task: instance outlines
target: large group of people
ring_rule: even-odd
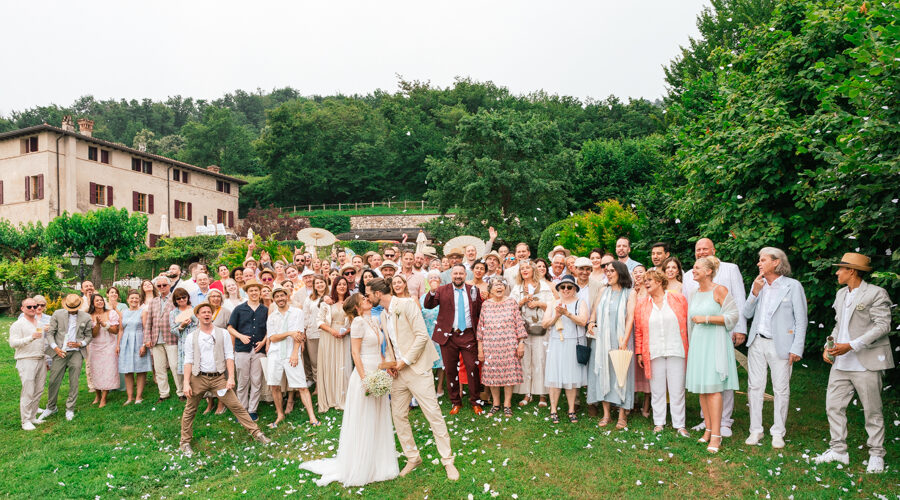
[[[758,445],[764,440],[763,403],[768,379],[774,394],[774,414],[769,432],[773,449],[785,447],[792,367],[804,354],[808,307],[802,284],[793,278],[786,252],[769,246],[758,251],[758,272],[747,293],[740,268],[717,258],[714,243],[705,237],[696,242],[694,266],[686,270],[664,241],[651,246],[648,266],[631,259],[631,241],[622,236],[611,253],[599,247],[580,257],[558,245],[545,258],[534,258],[527,243],[491,250],[496,232],[480,254],[476,246],[449,249],[443,257],[393,246],[359,256],[335,247],[329,259],[297,250],[291,262],[275,259],[251,245],[243,264],[234,268],[219,264],[214,282],[203,263],[191,263],[185,275],[177,264],[132,290],[96,290],[88,280],[51,315],[43,314],[47,301],[42,295],[22,301],[21,315],[9,331],[22,384],[20,415],[23,430],[31,430],[57,412],[57,398],[65,373],[70,377],[65,419],[74,420],[82,366],[99,408],[111,403],[110,391],[125,389],[124,405],[142,404],[147,383],[156,384],[160,402],[174,396],[185,401],[180,449],[191,454],[192,425],[201,400],[206,400],[205,413],[231,411],[256,441],[269,442],[258,425],[260,402],[272,401],[277,414],[269,429],[288,418],[298,397],[311,427],[320,425],[316,414],[335,409],[345,412],[341,439],[373,456],[391,456],[390,414],[408,464],[403,470],[389,464],[350,467],[346,450],[339,449],[336,458],[304,465],[328,481],[361,484],[408,473],[422,461],[405,414],[419,406],[429,421],[441,459],[451,479],[458,478],[438,398],[447,395],[452,416],[467,411],[493,418],[514,416],[514,405],[547,407],[549,422],[579,421],[581,402],[600,428],[624,429],[639,414],[651,419],[656,432],[665,432],[667,421],[678,436],[691,437],[684,412],[688,393],[698,396],[704,420],[694,428],[706,450],[715,454],[733,432],[734,392],[740,388],[734,347],[747,341],[749,423],[746,445]],[[868,472],[883,472],[885,428],[881,405],[882,371],[894,367],[889,340],[891,302],[885,290],[865,281],[872,268],[868,257],[848,252],[835,264],[840,287],[835,300],[836,325],[822,356],[832,367],[825,396],[831,433],[830,448],[813,459],[817,462],[849,462],[845,409],[856,392],[864,408],[869,451]],[[365,377],[381,367],[394,377],[390,400],[366,397]],[[37,408],[47,380],[47,409]]]

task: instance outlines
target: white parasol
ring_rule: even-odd
[[[316,256],[316,247],[331,245],[338,241],[336,237],[332,233],[325,229],[319,228],[305,228],[297,233],[297,239],[304,242],[308,250],[312,255]]]
[[[462,235],[451,239],[444,244],[444,255],[447,255],[453,248],[460,248],[464,250],[468,246],[473,245],[476,249],[477,255],[482,255],[486,244],[480,239],[474,236],[466,235]]]
[[[161,217],[159,235],[161,236],[165,236],[169,235],[169,227],[168,218],[167,214],[163,214]]]
[[[254,238],[254,233],[252,229],[253,228],[248,228],[247,235],[247,239],[248,239],[252,241]]]

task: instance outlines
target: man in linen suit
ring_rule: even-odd
[[[884,472],[884,446],[885,428],[881,399],[883,370],[894,368],[894,363],[889,339],[891,312],[891,300],[883,288],[867,283],[863,278],[872,270],[869,257],[856,253],[844,253],[836,272],[839,284],[846,286],[838,291],[835,302],[836,322],[833,332],[834,346],[823,353],[825,361],[833,364],[829,377],[826,396],[826,412],[830,426],[830,448],[814,459],[815,463],[839,462],[849,464],[846,409],[855,391],[863,407],[869,448],[868,474]]]
[[[793,363],[802,359],[807,323],[807,302],[802,284],[790,277],[791,268],[784,252],[778,248],[767,247],[760,250],[758,265],[760,275],[754,280],[750,295],[744,305],[743,314],[746,318],[754,318],[748,339],[748,399],[750,410],[750,434],[745,443],[752,446],[757,445],[763,436],[762,417],[763,398],[766,384],[767,368],[770,370],[774,395],[774,413],[773,424],[770,430],[773,448],[784,448],[785,424],[789,407],[790,381]]]
[[[74,294],[69,294],[63,301],[63,309],[55,311],[51,318],[45,336],[47,345],[46,354],[52,358],[50,371],[47,408],[40,416],[41,421],[57,412],[57,398],[64,374],[69,372],[69,391],[66,403],[66,420],[74,419],[74,411],[78,396],[79,380],[87,345],[92,339],[92,321],[90,315],[80,309],[82,298]]]
[[[466,368],[469,389],[468,396],[474,412],[479,415],[483,411],[478,400],[481,389],[477,358],[478,354],[477,338],[475,332],[479,319],[483,299],[477,287],[465,284],[466,268],[461,264],[457,264],[451,269],[452,282],[441,286],[425,295],[424,307],[430,309],[441,306],[437,317],[432,339],[441,346],[441,355],[444,362],[449,396],[453,405],[449,414],[454,415],[460,411],[462,405],[457,362],[461,354]]]
[[[429,339],[418,303],[414,299],[395,297],[390,293],[390,285],[382,278],[375,278],[366,285],[366,298],[373,304],[380,304],[385,308],[380,317],[381,324],[391,341],[389,346],[385,346],[386,355],[397,363],[391,371],[395,378],[391,389],[391,405],[394,424],[402,449],[408,460],[399,476],[405,476],[423,462],[414,439],[408,416],[411,398],[415,397],[432,430],[434,440],[449,479],[454,481],[459,479],[459,473],[455,466],[447,427],[437,401],[431,370],[438,356]]]

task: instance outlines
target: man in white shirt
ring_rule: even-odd
[[[42,394],[45,380],[47,367],[44,358],[43,327],[38,318],[38,307],[35,299],[27,298],[21,304],[22,316],[11,325],[9,332],[9,344],[15,351],[16,368],[19,374],[22,385],[20,396],[20,416],[22,429],[27,431],[35,429],[35,425],[44,422],[37,417],[38,404]]]
[[[288,290],[276,284],[272,291],[272,297],[278,309],[268,315],[266,328],[269,344],[267,355],[266,377],[270,387],[277,414],[276,421],[268,426],[274,429],[285,417],[282,405],[281,380],[286,377],[289,390],[299,389],[301,400],[308,413],[310,421],[313,425],[319,425],[312,407],[311,396],[308,389],[308,384],[303,365],[300,361],[300,350],[305,340],[303,310],[290,306],[288,300]]]
[[[234,353],[229,334],[223,329],[214,327],[212,323],[213,312],[211,304],[205,303],[195,307],[194,312],[199,322],[199,327],[188,334],[184,344],[184,374],[182,387],[187,400],[181,420],[181,432],[180,449],[184,454],[189,456],[193,454],[191,443],[193,435],[193,422],[200,399],[207,392],[214,392],[255,440],[265,445],[271,442],[262,432],[238,400],[233,390],[235,386],[234,371]]]
[[[52,357],[48,389],[48,401],[47,408],[39,418],[43,420],[57,412],[57,397],[65,372],[69,372],[69,391],[66,403],[66,420],[74,420],[74,410],[77,402],[80,376],[82,363],[86,353],[86,346],[92,339],[92,321],[90,315],[80,309],[82,298],[74,294],[68,294],[62,302],[63,308],[54,312],[45,334],[48,347],[45,352]]]
[[[518,263],[530,259],[530,249],[527,243],[521,242],[515,246],[515,265],[509,266],[504,270],[503,274],[509,283],[517,283],[518,269]],[[444,284],[443,279],[441,284]]]
[[[566,267],[566,256],[562,253],[557,253],[553,255],[550,267],[548,270],[548,276],[552,284],[557,284],[564,276],[568,274]]]
[[[739,312],[739,318],[732,332],[732,341],[735,346],[741,345],[746,339],[747,328],[746,319],[742,312],[746,298],[746,292],[743,279],[740,270],[736,264],[721,261],[713,282],[726,287],[734,299]],[[730,437],[732,433],[734,398],[734,391],[728,390],[723,392],[722,400],[723,404],[721,431],[722,437]],[[715,246],[710,238],[700,238],[695,245],[695,255],[696,259],[710,255],[715,256]],[[699,285],[693,278],[693,270],[689,269],[684,275],[682,293],[688,299],[689,305],[693,295],[698,289]],[[702,422],[692,430],[705,430],[705,424]]]

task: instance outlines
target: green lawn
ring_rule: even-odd
[[[779,452],[767,446],[751,448],[743,445],[748,423],[744,395],[738,395],[736,433],[718,455],[711,456],[693,439],[678,438],[670,431],[654,436],[649,420],[637,416],[626,431],[598,430],[595,420],[583,415],[579,424],[550,425],[546,409],[517,410],[514,418],[506,420],[475,417],[469,409],[447,419],[462,480],[449,484],[431,443],[422,447],[425,464],[406,478],[349,490],[334,484],[322,490],[313,485],[312,476],[297,467],[302,460],[333,455],[337,447],[341,414],[334,410],[322,416],[327,425],[310,428],[302,411],[291,414],[286,425],[268,433],[278,445],[264,448],[252,442],[231,416],[198,416],[195,422],[194,458],[188,459],[177,453],[182,405],[177,399],[156,405],[157,390],[151,384],[144,406],[120,407],[125,394],[113,393],[109,407],[96,409],[83,381],[75,421],[67,422],[58,414],[33,432],[20,431],[18,415],[19,384],[8,339],[9,318],[0,318],[0,405],[2,440],[0,452],[7,466],[0,468],[0,495],[18,498],[62,498],[111,497],[173,498],[184,495],[206,498],[299,496],[304,497],[335,496],[379,498],[599,498],[610,495],[629,497],[752,497],[799,498],[899,496],[898,393],[894,387],[885,392],[888,472],[879,476],[865,475],[861,407],[851,406],[849,412],[851,460],[850,467],[814,466],[806,458],[827,449],[828,428],[823,409],[827,368],[823,363],[805,359],[794,372],[787,447]],[[430,439],[430,432],[420,412],[413,412],[414,427],[420,446]],[[691,425],[700,419],[697,397],[689,395],[688,421]],[[262,425],[274,419],[274,408],[264,404],[260,409]],[[771,424],[771,404],[767,402],[765,423]],[[59,404],[64,405],[65,382]]]

